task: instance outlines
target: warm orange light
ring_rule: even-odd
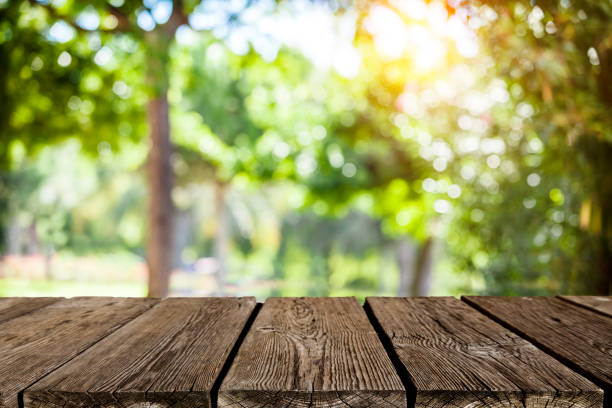
[[[389,62],[405,58],[409,63],[405,68],[407,74],[413,76],[434,76],[437,71],[450,69],[449,53],[457,54],[462,57],[474,57],[478,51],[475,33],[469,25],[464,15],[454,15],[449,17],[446,8],[443,3],[434,1],[427,3],[421,0],[390,1],[394,8],[384,5],[376,4],[370,7],[368,14],[364,20],[364,27],[372,36],[376,51],[383,60]]]

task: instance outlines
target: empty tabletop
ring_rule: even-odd
[[[416,407],[440,408],[445,407],[598,407],[602,406],[603,392],[599,388],[517,335],[494,322],[456,298],[446,297],[442,298],[368,298],[366,305],[383,332],[386,340],[396,354],[405,375],[409,378]]]
[[[560,298],[567,301],[586,308],[612,317],[612,296],[557,296]]]
[[[612,378],[612,318],[586,309],[556,298],[542,297],[484,297],[464,297],[467,302],[521,335],[565,364],[591,380],[604,389],[606,404],[611,404]]]
[[[362,308],[354,298],[269,298],[263,306],[245,339],[219,391],[218,407],[406,407],[405,390],[392,364]]]
[[[256,305],[255,298],[168,298],[101,341],[70,362],[27,389],[24,394],[25,407],[176,407],[208,407],[212,405],[211,392],[226,361]]]
[[[6,298],[0,298],[0,323],[26,314],[63,299],[58,297],[40,297],[36,298],[18,297],[8,297]]]
[[[19,393],[28,386],[61,366],[98,341],[148,309],[158,301],[154,299],[116,298],[75,298],[60,300],[37,310],[4,322],[0,326],[0,407],[19,407]]]

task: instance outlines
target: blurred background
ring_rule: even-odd
[[[610,294],[612,273],[612,3],[595,0],[488,1],[386,0],[376,1],[170,0],[0,0],[0,296],[163,296],[254,295],[261,299],[271,296],[461,295]]]

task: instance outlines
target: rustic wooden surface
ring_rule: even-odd
[[[109,408],[266,407],[367,407],[469,408],[492,407],[517,408],[612,408],[610,381],[612,374],[612,319],[601,310],[602,297],[554,298],[512,298],[466,297],[463,302],[453,298],[369,298],[364,308],[353,298],[269,298],[262,308],[251,298],[170,298],[166,299],[86,298],[0,298],[0,407],[54,408],[99,407]]]
[[[612,317],[612,296],[557,296],[560,298],[567,301],[586,308],[603,314]]]
[[[5,298],[0,298],[0,323],[26,314],[63,299],[63,298],[44,297],[34,298],[12,297],[7,297]]]
[[[218,407],[390,407],[406,407],[405,389],[394,368],[362,308],[354,298],[269,298],[263,306],[246,337],[219,391]]]
[[[18,393],[37,380],[53,371],[98,341],[152,306],[157,300],[149,299],[104,298],[72,298],[58,301],[35,311],[12,319],[0,324],[0,407],[19,407]]]
[[[245,298],[172,298],[166,299],[99,342],[70,362],[27,389],[24,394],[25,407],[108,407],[116,405],[129,407],[141,406],[204,407],[211,407],[211,391],[230,352],[256,305],[255,297]]]
[[[454,407],[574,407],[601,407],[603,398],[602,390],[514,333],[495,323],[460,300],[451,297],[437,298],[385,298],[375,297],[366,299],[366,307],[374,322],[379,324],[390,346],[403,366],[404,375],[409,377],[414,387],[412,391],[416,407],[429,408]]]
[[[559,299],[546,297],[525,297],[519,298],[497,297],[470,297],[463,297],[470,304],[508,327],[558,359],[568,366],[591,380],[605,390],[605,406],[611,406],[612,378],[612,318],[588,310]]]

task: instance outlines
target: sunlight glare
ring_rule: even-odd
[[[428,10],[427,5],[424,1],[420,0],[392,0],[391,4],[409,17],[414,20],[421,20],[425,19]]]
[[[395,12],[384,6],[374,5],[364,23],[365,28],[374,36],[376,50],[383,56],[391,59],[400,57],[405,51],[408,44],[408,33],[405,25],[403,21]]]
[[[411,41],[411,45],[416,47],[414,59],[414,62],[417,68],[421,70],[428,70],[433,68],[443,60],[447,52],[445,43],[432,35],[432,32],[422,25],[415,25],[408,26],[408,33]]]
[[[412,62],[412,67],[406,67],[407,71],[412,69],[421,74],[433,72],[449,64],[449,53],[452,47],[462,56],[468,58],[476,56],[478,52],[478,46],[475,33],[468,23],[466,13],[457,13],[449,17],[446,7],[442,2],[434,1],[426,3],[421,0],[395,0],[390,3],[391,7],[380,5],[372,5],[364,22],[364,27],[372,35],[376,51],[383,59],[390,60],[399,59],[407,55]]]

